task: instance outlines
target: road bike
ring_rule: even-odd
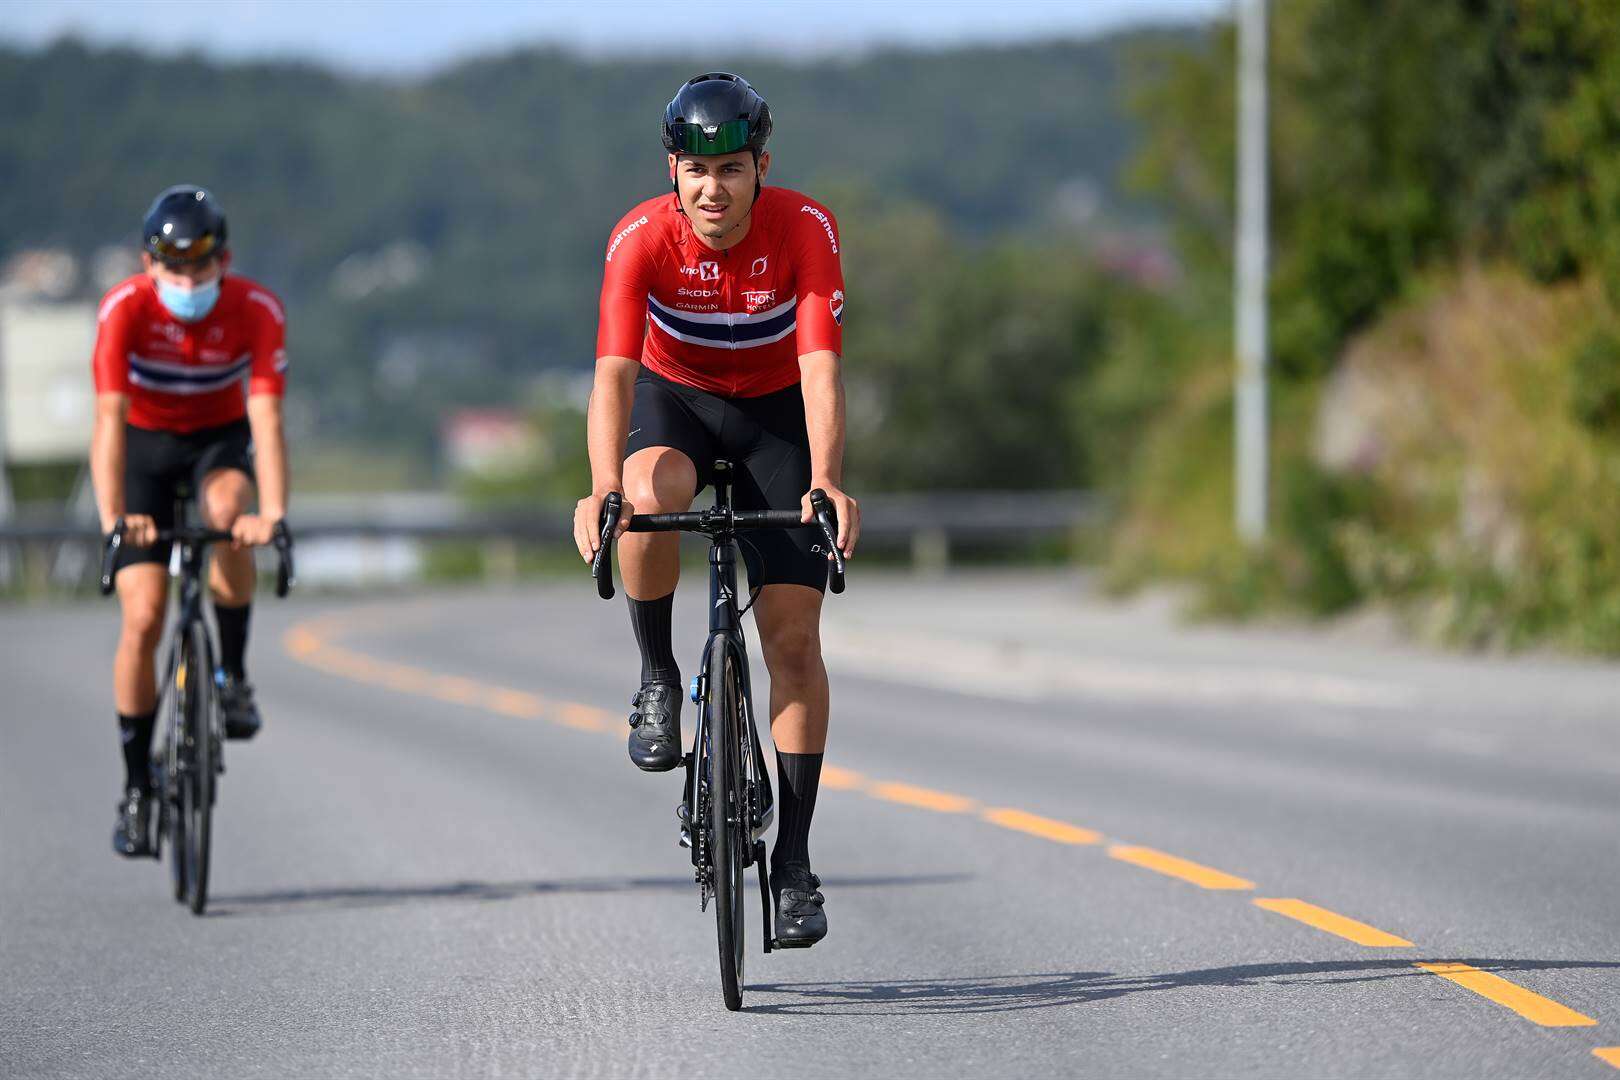
[[[744,873],[748,866],[755,866],[764,915],[763,952],[779,947],[774,937],[773,908],[764,837],[774,814],[774,796],[753,710],[742,615],[753,602],[738,610],[736,579],[737,543],[748,530],[818,528],[824,540],[813,549],[831,555],[829,588],[836,594],[845,590],[845,563],[837,544],[835,510],[820,488],[811,493],[813,521],[802,522],[799,510],[738,511],[730,506],[732,464],[722,460],[714,464],[715,505],[708,510],[631,516],[628,532],[694,532],[710,538],[710,621],[702,665],[691,683],[690,698],[700,708],[692,750],[683,759],[686,774],[683,800],[678,809],[682,845],[689,847],[702,911],[714,899],[723,998],[728,1011],[741,1009],[745,962]],[[602,541],[591,566],[602,599],[614,597],[611,550],[622,508],[622,496],[612,492],[605,498],[601,523]]]
[[[174,528],[158,532],[158,543],[173,542],[177,555],[169,566],[178,583],[177,615],[167,641],[158,705],[162,737],[153,756],[154,788],[159,800],[153,858],[158,859],[167,843],[175,899],[200,916],[206,908],[211,852],[212,814],[224,765],[217,647],[203,609],[203,584],[210,545],[233,540],[230,532],[187,524],[191,492],[183,488],[176,497]],[[276,596],[285,597],[294,581],[291,535],[283,523],[277,523],[272,542],[278,557]],[[112,594],[118,555],[124,543],[124,522],[121,517],[105,540],[100,581],[101,595]]]

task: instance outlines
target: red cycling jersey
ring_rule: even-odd
[[[607,246],[596,355],[637,359],[663,378],[727,397],[754,397],[780,390],[799,382],[798,356],[817,351],[840,352],[844,298],[836,219],[825,207],[798,192],[765,186],[756,201],[747,235],[737,246],[721,252],[709,248],[693,232],[673,193],[647,200],[630,211],[615,228]]]
[[[128,422],[136,427],[183,433],[227,424],[245,417],[246,411],[242,382],[247,379],[249,394],[283,395],[286,360],[284,345],[285,317],[281,302],[271,291],[249,279],[228,273],[222,280],[219,298],[207,317],[192,323],[181,322],[162,305],[151,277],[139,273],[108,291],[100,306],[93,369],[97,393],[126,393],[131,399]]]

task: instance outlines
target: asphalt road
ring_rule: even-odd
[[[1464,659],[1307,631],[1184,629],[1153,606],[1108,607],[1067,577],[883,578],[855,567],[849,594],[829,600],[827,643],[835,696],[833,744],[811,849],[827,895],[831,936],[814,950],[750,956],[744,1013],[726,1014],[720,1000],[712,915],[701,915],[673,818],[679,777],[638,774],[623,756],[623,717],[635,670],[622,604],[596,601],[588,582],[347,601],[308,597],[261,603],[250,664],[268,721],[257,743],[230,746],[218,814],[212,908],[198,919],[168,898],[166,867],[117,860],[107,847],[119,777],[106,674],[117,626],[110,604],[0,611],[0,1076],[886,1075],[909,1076],[1610,1076],[1601,1050],[1620,1043],[1620,669],[1565,661]],[[682,658],[697,656],[703,613],[696,582],[677,605]]]

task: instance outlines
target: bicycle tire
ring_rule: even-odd
[[[187,820],[188,906],[194,915],[202,915],[206,907],[211,855],[211,824],[217,751],[215,714],[216,698],[209,650],[202,625],[198,623],[191,627],[192,654],[198,663],[198,678],[193,693],[189,694],[188,739],[190,746],[190,768],[187,775],[190,806]]]
[[[750,839],[740,748],[742,744],[741,685],[729,642],[717,637],[711,645],[706,667],[710,721],[708,728],[711,770],[710,806],[717,936],[722,989],[726,1008],[733,1012],[741,1009],[745,965],[744,846]]]
[[[167,689],[167,717],[164,756],[165,763],[161,799],[161,807],[174,899],[184,904],[188,898],[186,820],[183,791],[185,784],[185,723],[188,689],[198,666],[191,661],[189,641],[177,641],[173,648],[173,657]]]

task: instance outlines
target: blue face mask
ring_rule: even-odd
[[[188,288],[161,281],[157,283],[158,294],[161,302],[177,319],[189,323],[198,321],[206,317],[216,304],[220,293],[220,283],[217,279],[206,284]]]

